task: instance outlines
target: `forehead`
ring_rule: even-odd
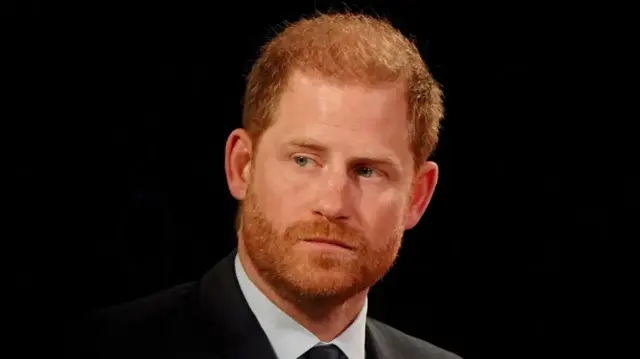
[[[396,156],[402,162],[411,157],[409,153],[407,116],[408,112],[405,86],[401,83],[386,83],[374,85],[355,84],[351,83],[347,84],[328,80],[321,77],[294,71],[281,97],[275,113],[273,126],[266,132],[271,132],[272,139],[278,141],[305,138],[348,150],[354,151],[385,152],[377,154]]]

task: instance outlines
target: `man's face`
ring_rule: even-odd
[[[333,84],[316,77],[295,73],[281,99],[274,123],[263,135],[251,164],[250,183],[242,206],[243,226],[241,237],[248,256],[262,277],[277,290],[296,297],[321,298],[347,298],[370,287],[388,271],[397,256],[405,226],[406,212],[410,200],[413,175],[413,161],[408,143],[407,106],[403,88],[399,85],[382,85],[375,87]],[[339,245],[322,243],[326,240],[335,241]]]

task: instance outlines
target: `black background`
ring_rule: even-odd
[[[10,176],[7,237],[3,255],[12,275],[9,313],[21,352],[43,349],[33,345],[34,336],[52,338],[60,321],[92,308],[124,302],[198,277],[234,247],[233,219],[237,205],[227,190],[224,174],[224,143],[230,131],[239,126],[244,78],[263,43],[279,25],[315,10],[344,9],[344,4],[325,1],[271,2],[266,3],[222,2],[215,4],[81,2],[51,5],[38,1],[5,3],[3,11],[7,16],[4,49],[4,140]],[[549,358],[570,353],[576,326],[590,310],[581,296],[583,288],[597,284],[614,237],[627,238],[621,225],[638,206],[631,196],[638,177],[630,151],[633,135],[618,122],[619,87],[613,85],[619,63],[610,61],[616,37],[603,33],[605,18],[600,8],[573,8],[567,12],[551,6],[500,6],[377,1],[349,3],[352,9],[385,16],[406,34],[414,37],[436,79],[443,85],[447,105],[441,140],[433,159],[440,164],[441,176],[433,201],[418,227],[408,232],[398,265],[370,294],[370,315],[398,328],[469,358]]]

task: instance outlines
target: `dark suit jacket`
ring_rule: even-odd
[[[267,338],[244,298],[235,275],[234,264],[235,251],[219,263],[198,281],[180,285],[162,292],[121,305],[99,310],[69,333],[66,343],[68,357],[99,358],[179,358],[188,359],[213,358],[246,359],[250,358],[277,359]],[[367,358],[382,359],[420,358],[429,359],[454,359],[459,357],[422,340],[412,337],[373,319],[367,318],[366,347]]]

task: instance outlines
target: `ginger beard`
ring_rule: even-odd
[[[367,240],[363,234],[341,222],[320,219],[294,222],[283,231],[279,232],[261,209],[257,195],[249,184],[247,196],[240,206],[242,218],[242,238],[247,255],[260,275],[280,296],[294,302],[341,303],[358,293],[368,289],[384,276],[395,262],[401,245],[404,229],[399,220],[388,237],[377,241]],[[307,250],[300,248],[302,240],[315,237],[340,239],[354,250]]]

